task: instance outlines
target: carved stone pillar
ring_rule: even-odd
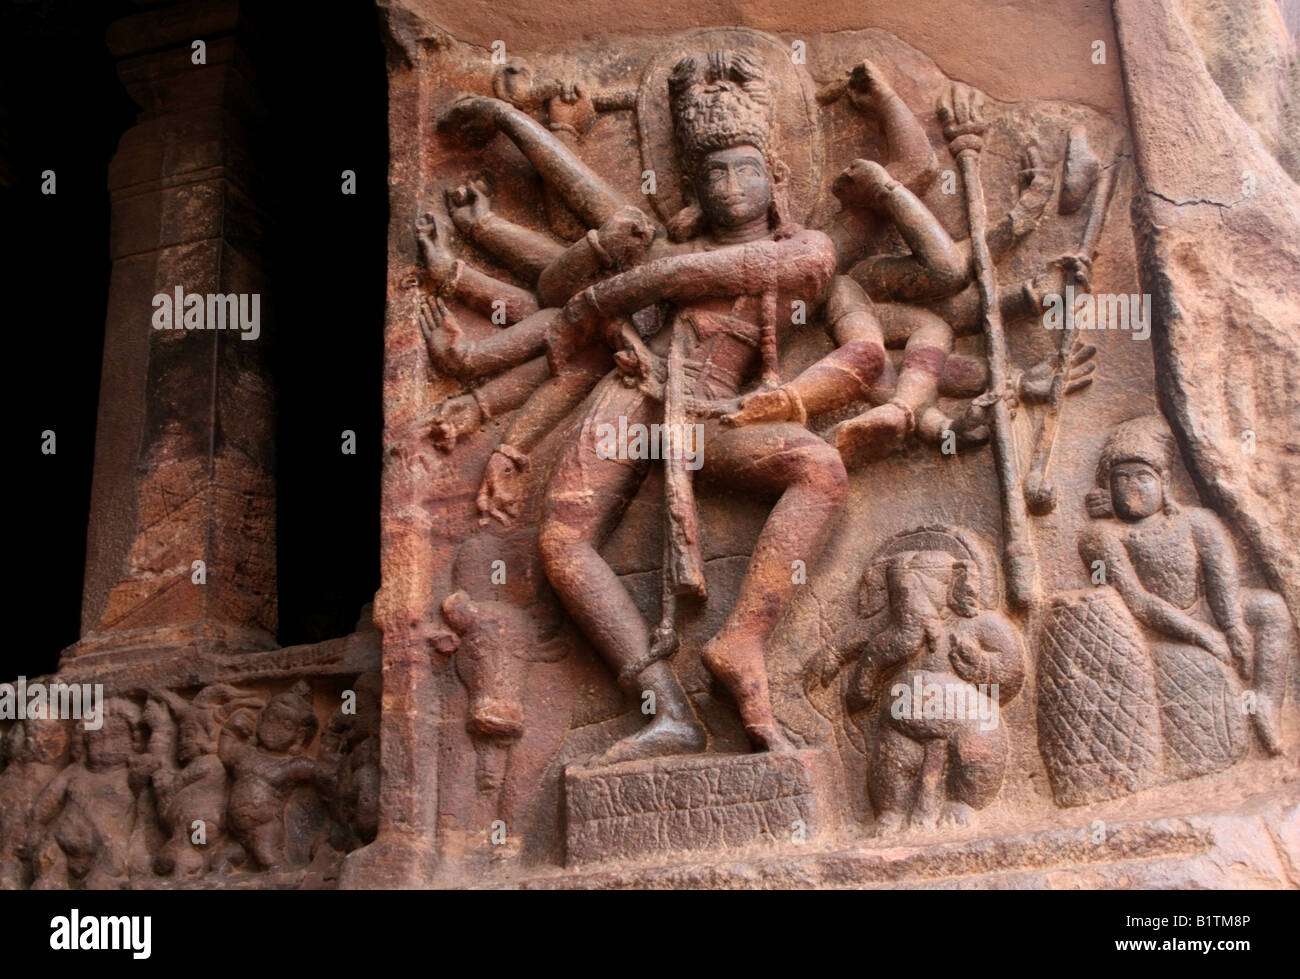
[[[80,641],[64,652],[65,661],[183,647],[211,653],[263,649],[275,646],[276,596],[273,392],[269,381],[266,278],[262,257],[262,216],[256,201],[253,137],[262,110],[249,54],[250,32],[239,2],[156,5],[112,25],[107,36],[124,85],[141,108],[138,123],[124,135],[110,166],[112,273],[107,317]],[[202,321],[183,324],[183,308],[174,309],[174,329],[159,328],[159,295],[174,301],[178,291],[203,299]],[[240,312],[242,331],[213,314]],[[237,297],[235,303],[209,300],[210,296]]]

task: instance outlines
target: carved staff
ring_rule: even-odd
[[[1058,350],[1050,395],[1036,438],[1029,473],[1025,480],[1025,498],[1029,510],[1037,516],[1053,512],[1059,500],[1056,488],[1047,482],[1047,472],[1059,428],[1059,424],[1072,366],[1073,350],[1077,335],[1072,307],[1067,313],[1067,319]],[[1097,241],[1102,227],[1113,187],[1115,162],[1103,169],[1097,184],[1078,253],[1068,259],[1074,283],[1082,293],[1090,291],[1089,275]]]
[[[1014,448],[1011,413],[1004,395],[1008,384],[1006,341],[1000,313],[996,272],[986,240],[987,215],[980,174],[980,155],[986,124],[980,113],[982,99],[978,93],[954,87],[950,103],[940,105],[940,118],[963,177],[973,259],[983,311],[984,330],[990,378],[991,441],[1001,489],[1001,503],[1004,543],[1003,554],[1010,604],[1017,608],[1028,608],[1036,594],[1036,561],[1028,533],[1028,520]]]
[[[661,619],[651,639],[651,654],[655,660],[672,654],[678,644],[676,624],[679,596],[687,593],[702,599],[707,596],[707,590],[698,543],[698,518],[695,505],[692,472],[686,468],[684,455],[688,445],[697,456],[702,447],[695,443],[694,420],[685,388],[685,352],[687,325],[681,321],[675,325],[666,365],[666,377],[663,387],[664,428],[660,431],[665,483],[664,563],[661,575]],[[669,449],[664,440],[677,437],[669,433],[680,433],[680,440]]]
[[[685,390],[685,352],[687,325],[680,322],[675,326],[667,361],[667,371],[664,392],[664,438],[678,439],[674,433],[680,433],[680,442],[664,453],[666,521],[672,560],[664,574],[674,595],[693,594],[701,598],[706,597],[706,586],[698,544],[698,523],[693,490],[692,471],[686,467],[685,452],[688,446],[697,454],[701,447],[695,444],[695,431]]]

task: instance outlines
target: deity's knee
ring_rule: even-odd
[[[847,471],[840,453],[828,443],[820,439],[814,439],[800,446],[789,455],[793,483],[814,490],[828,502],[837,505],[843,500],[847,492],[848,480]]]

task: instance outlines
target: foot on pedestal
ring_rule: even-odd
[[[617,742],[605,752],[588,762],[588,767],[609,765],[646,758],[700,752],[707,746],[707,733],[696,717],[693,709],[669,664],[661,659],[638,673],[625,685],[637,703],[651,702],[643,695],[648,692],[653,695],[654,712],[653,720],[639,731]]]
[[[648,725],[637,732],[617,742],[604,752],[587,763],[587,767],[599,767],[648,758],[701,752],[707,745],[707,735],[701,725],[693,719],[685,721],[660,713]]]
[[[767,723],[745,724],[745,730],[752,744],[758,749],[776,752],[793,752],[798,750],[798,745],[775,723]]]

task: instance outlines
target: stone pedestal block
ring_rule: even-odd
[[[682,756],[638,761],[600,768],[569,768],[566,772],[567,859],[571,865],[590,861],[641,858],[674,852],[709,851],[768,843],[806,842],[829,832],[837,818],[829,797],[833,776],[829,758],[821,750],[787,753]]]

